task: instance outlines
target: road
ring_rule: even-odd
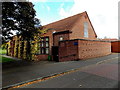
[[[21,86],[20,88],[117,88],[118,86],[118,61],[119,63],[118,56],[120,55],[116,54],[112,54],[112,55],[91,59],[78,61],[62,62],[50,62],[41,64],[39,63],[21,67],[13,68],[11,68],[7,70],[3,70],[3,87],[12,85],[29,80],[46,76],[53,74],[54,75],[55,73],[58,74],[56,77],[41,81],[26,85]],[[58,73],[64,72],[68,72],[69,69],[69,71],[70,72],[62,75],[58,75],[60,74]],[[75,72],[74,69],[77,69]],[[70,71],[74,70],[71,73]]]

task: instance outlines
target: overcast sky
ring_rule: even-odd
[[[32,1],[35,6],[34,7],[36,11],[36,17],[40,19],[41,20],[41,24],[44,25],[48,24],[61,19],[77,14],[82,12],[87,11],[88,14],[95,30],[99,38],[104,38],[105,36],[109,38],[117,38],[118,36],[118,1],[120,0],[34,0],[34,3],[33,0],[28,0],[31,1]]]

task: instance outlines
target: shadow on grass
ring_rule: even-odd
[[[32,61],[24,60],[17,60],[10,58],[4,57],[0,55],[1,61],[0,59],[0,63],[2,63],[2,69],[13,68],[17,67],[28,66],[32,64],[33,62]]]
[[[1,58],[3,59],[1,61],[0,59],[0,63],[4,63],[8,62],[15,61],[14,59],[8,58],[1,56],[0,57]]]

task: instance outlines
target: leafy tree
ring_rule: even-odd
[[[35,17],[35,11],[33,7],[34,5],[32,3],[28,2],[3,2],[2,5],[2,26],[3,24],[2,29],[2,35],[4,39],[2,40],[6,40],[10,38],[11,38],[11,37],[14,33],[13,32],[13,31],[16,32],[15,34],[20,35],[22,35],[24,39],[28,39],[32,38],[31,35],[32,37],[34,33],[38,31],[37,30],[34,25],[36,24],[36,20],[37,20]]]
[[[35,19],[36,14],[35,14],[36,12],[33,7],[35,6],[30,2],[3,2],[2,5],[2,43],[3,43],[12,38],[13,35],[17,35],[20,36],[18,35],[22,36],[22,40],[26,40],[28,42],[27,46],[28,44],[27,49],[28,47],[27,52],[28,57],[30,54],[30,47],[31,49],[30,41],[34,39],[34,34],[39,32],[38,29],[38,25],[39,27],[41,26],[39,21],[36,17]]]

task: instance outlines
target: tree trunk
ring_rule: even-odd
[[[32,59],[31,55],[32,57],[31,52],[31,45],[30,40],[27,40],[27,51],[26,49],[27,55],[27,59],[30,60]]]

